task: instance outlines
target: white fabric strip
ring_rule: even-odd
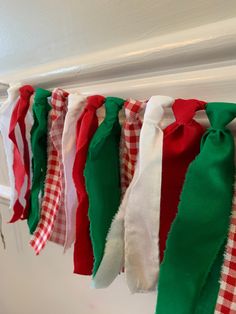
[[[12,215],[12,209],[15,202],[17,196],[17,192],[15,190],[15,180],[13,170],[13,144],[9,137],[8,138],[10,122],[12,113],[19,96],[19,88],[21,87],[20,83],[9,88],[7,92],[8,92],[8,97],[6,101],[0,106],[0,131],[2,135],[3,142],[6,159],[7,163],[9,179],[11,192],[10,197],[10,207],[9,220]]]
[[[124,196],[118,212],[113,221],[108,236],[104,256],[96,275],[93,279],[93,286],[96,288],[104,288],[111,284],[112,282],[121,271],[124,266],[124,254],[125,256],[125,268],[127,280],[131,292],[144,292],[156,289],[157,277],[159,270],[159,247],[158,249],[160,202],[162,163],[162,155],[163,133],[159,126],[164,113],[164,107],[170,107],[175,100],[165,96],[154,96],[148,102],[144,117],[144,123],[141,129],[138,160],[133,179]]]
[[[156,290],[159,267],[159,232],[161,181],[162,171],[162,156],[163,134],[160,124],[164,114],[164,108],[173,105],[174,99],[166,96],[152,96],[148,102],[144,116],[143,124],[140,135],[139,151],[139,155],[135,172],[136,172],[129,195],[126,206],[125,219],[125,268],[127,284],[132,293],[139,292],[146,292]]]
[[[64,167],[65,181],[65,201],[66,223],[66,239],[64,249],[68,249],[73,243],[75,239],[76,211],[78,204],[77,196],[72,175],[72,171],[75,157],[76,147],[76,127],[77,121],[85,105],[86,101],[86,97],[79,94],[69,94],[68,99],[68,110],[65,118],[64,127],[62,138],[62,158]]]

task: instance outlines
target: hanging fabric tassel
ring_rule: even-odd
[[[160,202],[162,164],[162,156],[163,134],[160,124],[164,114],[164,108],[171,106],[174,101],[173,98],[165,96],[152,96],[147,104],[144,116],[143,124],[140,135],[139,154],[134,177],[127,191],[127,195],[125,215],[125,269],[127,283],[131,293],[152,291],[156,289],[157,279],[159,268],[159,255],[158,251]]]
[[[50,131],[50,137],[56,151],[57,157],[56,159],[54,155],[53,162],[55,167],[55,162],[57,159],[57,166],[58,176],[59,177],[55,176],[50,188],[49,184],[47,187],[52,190],[57,188],[58,197],[57,201],[54,205],[56,212],[54,220],[51,234],[49,240],[57,244],[64,246],[66,239],[66,228],[67,220],[66,222],[65,199],[65,177],[62,154],[63,154],[62,144],[64,125],[64,123],[67,111],[68,97],[68,93],[61,89],[57,88],[53,90],[51,99],[52,111],[52,123]]]
[[[199,302],[205,302],[206,290],[211,291],[208,280],[215,283],[219,279],[218,275],[220,268],[220,259],[227,235],[232,203],[234,176],[234,142],[232,134],[225,126],[236,117],[236,104],[226,103],[207,103],[206,112],[210,121],[211,126],[204,135],[202,139],[200,153],[190,165],[186,177],[182,192],[177,215],[173,223],[168,237],[166,249],[159,278],[156,314],[188,314],[199,313]],[[208,314],[214,313],[214,299],[211,294],[209,302],[213,304],[207,304]],[[215,296],[216,302],[217,292],[214,288]]]
[[[65,179],[65,202],[66,224],[66,237],[64,247],[65,252],[73,244],[75,240],[76,228],[76,210],[78,203],[75,186],[73,180],[73,167],[75,159],[76,151],[76,125],[77,121],[80,117],[86,103],[86,97],[79,94],[75,93],[73,94],[69,94],[68,99],[68,109],[67,114],[65,120],[64,128],[62,138],[62,158],[64,167]]]
[[[34,98],[33,109],[32,107],[33,113],[34,123],[31,132],[32,159],[32,169],[33,173],[32,182],[31,193],[30,197],[31,201],[29,213],[28,222],[29,229],[31,234],[33,234],[38,224],[40,217],[41,207],[41,203],[44,191],[44,185],[46,173],[47,165],[47,153],[48,115],[49,110],[50,111],[51,107],[48,102],[48,97],[51,97],[51,92],[40,88],[39,87],[36,91]]]
[[[231,220],[226,249],[224,259],[223,267],[221,272],[220,287],[216,306],[215,310],[215,314],[232,314],[236,313],[236,182],[234,188],[234,196],[233,203]]]
[[[17,198],[13,207],[14,214],[10,222],[14,222],[20,219],[26,219],[28,216],[29,206],[30,188],[31,184],[30,171],[30,160],[29,149],[27,140],[26,135],[26,127],[28,127],[31,129],[32,125],[26,126],[26,117],[30,104],[30,98],[34,91],[33,87],[29,85],[25,85],[19,89],[20,97],[16,104],[14,109],[12,113],[9,131],[9,137],[13,144],[13,170],[15,181],[15,188],[17,192]],[[21,204],[20,200],[20,196],[22,192],[22,189],[24,189],[24,205]],[[22,142],[22,148],[17,139],[17,128]]]
[[[133,177],[135,169],[136,161],[138,153],[139,145],[139,138],[142,125],[142,121],[141,119],[145,110],[146,105],[147,101],[139,101],[130,99],[125,102],[124,106],[125,112],[125,120],[122,129],[120,148],[121,170],[121,192],[123,197]]]
[[[118,212],[113,220],[107,237],[105,250],[103,258],[98,270],[93,280],[94,287],[99,288],[104,288],[111,284],[112,282],[120,272],[124,266],[124,223],[125,205],[127,197],[125,193],[133,177],[139,148],[139,141],[140,131],[142,126],[141,113],[146,108],[146,102],[137,101],[130,99],[124,103],[126,120],[125,120],[122,131],[122,138],[120,147],[121,153],[121,185],[122,195],[125,195]]]
[[[156,289],[157,278],[159,270],[159,256],[158,251],[160,202],[162,163],[162,156],[163,134],[160,123],[163,118],[164,108],[169,107],[173,104],[174,99],[166,96],[152,96],[147,104],[144,116],[143,124],[140,135],[139,154],[134,177],[128,190],[128,194],[125,215],[125,268],[127,283],[131,292],[144,292],[151,291]]]
[[[64,205],[64,176],[62,160],[61,141],[64,122],[67,106],[67,99],[68,93],[60,89],[53,89],[51,100],[52,109],[49,114],[48,121],[48,131],[49,129],[48,142],[47,167],[43,201],[42,202],[42,208],[39,222],[30,243],[37,255],[44,247],[48,239],[59,244],[64,245],[65,237],[65,212],[63,215]],[[56,215],[60,215],[56,225],[55,223]],[[54,232],[54,235],[52,239],[52,232]]]
[[[19,96],[19,92],[20,84],[12,86],[7,90],[8,95],[7,99],[0,107],[0,131],[2,136],[5,154],[6,159],[7,163],[8,171],[10,186],[10,201],[9,208],[11,213],[13,206],[16,201],[17,197],[17,192],[15,189],[15,181],[13,169],[13,142],[9,140],[9,130],[12,113],[16,103]],[[22,192],[19,196],[19,201],[23,207]]]
[[[94,257],[93,277],[95,276],[103,256],[107,234],[111,224],[112,220],[118,209],[120,201],[121,190],[120,189],[120,172],[119,147],[121,130],[118,115],[124,103],[123,99],[112,97],[107,97],[105,103],[106,115],[104,120],[97,130],[90,144],[86,165],[84,173],[89,201],[89,210],[90,228]]]
[[[88,217],[88,197],[85,186],[84,172],[89,144],[98,126],[98,118],[96,112],[103,104],[105,100],[104,96],[95,95],[87,98],[87,104],[77,122],[76,129],[76,148],[75,159],[73,169],[73,177],[78,199],[78,206],[76,212],[76,237],[74,247],[74,273],[85,275],[91,275],[93,267],[93,254],[92,245],[90,237],[90,223]]]
[[[200,142],[205,129],[193,119],[196,111],[205,109],[205,102],[193,99],[186,100],[182,99],[176,99],[172,107],[172,108],[176,121],[164,129],[163,149],[162,166],[161,206],[160,217],[160,230],[159,234],[160,248],[160,262],[162,262],[167,238],[171,225],[176,215],[180,195],[185,178],[185,174],[190,163],[200,151]]]

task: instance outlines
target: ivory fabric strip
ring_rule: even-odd
[[[159,267],[159,234],[160,212],[161,181],[162,169],[162,158],[163,132],[159,124],[163,118],[165,108],[172,106],[174,99],[170,97],[157,95],[150,98],[147,104],[144,116],[143,124],[140,135],[139,154],[133,181],[132,181],[126,206],[125,219],[125,270],[127,283],[131,293],[152,291],[156,289]]]
[[[78,205],[78,201],[72,173],[75,159],[76,151],[76,124],[81,114],[86,103],[86,97],[77,93],[73,93],[68,95],[68,109],[65,120],[63,133],[62,138],[62,159],[64,167],[65,181],[65,202],[66,224],[66,236],[64,245],[64,249],[66,250],[71,247],[75,240],[76,228],[76,210]]]

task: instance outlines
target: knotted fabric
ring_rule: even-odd
[[[215,310],[215,314],[232,314],[236,313],[236,254],[236,183],[234,186],[234,195],[231,220],[230,226],[226,248],[224,257],[224,261],[221,273],[220,284],[220,288],[218,296]]]
[[[45,245],[50,236],[51,236],[50,240],[59,244],[64,244],[63,240],[65,240],[65,211],[63,216],[64,206],[64,177],[61,148],[61,141],[65,115],[67,108],[67,97],[68,93],[60,89],[53,89],[51,100],[52,109],[49,114],[48,120],[49,124],[48,150],[47,169],[44,194],[42,202],[42,208],[39,222],[30,243],[38,255]],[[55,225],[55,220],[57,215],[61,214],[56,227]],[[54,227],[54,236],[52,239],[52,230]]]
[[[144,110],[146,106],[146,101],[139,101],[132,99],[130,99],[125,102],[124,106],[125,112],[125,120],[122,128],[121,139],[120,151],[121,155],[121,191],[123,196],[131,181],[133,177],[135,168],[138,151],[139,145],[139,140],[140,132],[142,125],[141,114]]]
[[[178,212],[170,230],[163,262],[161,266],[158,288],[158,294],[156,314],[174,314],[213,313],[216,301],[223,249],[227,236],[232,203],[234,176],[234,141],[231,132],[225,127],[236,117],[236,104],[226,103],[207,103],[206,112],[210,121],[211,126],[202,137],[200,153],[190,165],[187,172],[178,208]],[[201,302],[206,303],[203,307]]]
[[[76,212],[76,235],[74,247],[74,273],[85,275],[91,275],[93,267],[93,253],[90,235],[90,223],[88,217],[88,197],[85,186],[84,172],[87,156],[87,154],[90,142],[98,126],[98,118],[96,114],[97,109],[103,105],[105,99],[103,96],[95,95],[87,98],[87,104],[77,122],[76,127],[76,148],[75,159],[73,169],[73,178],[77,194],[78,202],[78,206]]]
[[[104,288],[111,284],[112,282],[121,271],[124,266],[124,225],[125,207],[127,196],[125,193],[133,177],[139,148],[139,142],[140,132],[142,125],[142,114],[146,106],[146,101],[142,102],[131,99],[124,103],[125,114],[125,119],[122,130],[120,150],[121,150],[121,185],[122,195],[124,194],[124,198],[114,219],[112,222],[109,232],[107,236],[105,249],[103,258],[98,270],[93,280],[94,287],[99,288]]]
[[[13,169],[13,142],[9,140],[9,132],[10,122],[13,110],[15,106],[19,96],[19,91],[20,85],[18,84],[13,86],[12,86],[7,90],[8,96],[5,102],[1,104],[0,109],[0,131],[2,136],[5,154],[6,159],[7,163],[9,179],[10,187],[10,206],[9,204],[10,211],[10,215],[12,210],[12,209],[18,195],[17,196],[17,191],[15,189],[15,181]],[[20,203],[23,204],[22,199],[22,195],[20,195],[19,198]]]
[[[205,107],[205,102],[193,99],[186,100],[182,99],[176,99],[172,107],[172,108],[176,121],[164,129],[162,171],[161,203],[159,240],[160,242],[160,263],[163,259],[163,258],[167,236],[171,225],[176,215],[180,195],[184,181],[187,169],[190,163],[200,151],[200,142],[205,129],[193,119],[194,115],[197,110],[203,110]]]
[[[38,224],[40,218],[41,206],[42,199],[44,191],[44,185],[46,173],[47,165],[47,146],[48,124],[48,112],[50,111],[51,107],[48,102],[48,97],[51,97],[51,92],[40,88],[39,87],[36,91],[34,98],[33,109],[32,107],[33,113],[34,123],[31,132],[32,161],[32,169],[33,173],[32,182],[31,193],[30,197],[31,205],[29,212],[28,223],[31,235],[34,232]]]
[[[66,238],[64,246],[65,250],[69,248],[73,244],[75,240],[76,226],[76,210],[78,203],[77,196],[72,174],[76,151],[76,123],[79,118],[86,103],[86,97],[76,93],[74,94],[69,94],[68,99],[68,111],[65,120],[64,129],[62,139],[62,157],[64,166],[65,180],[65,201],[66,223]]]
[[[140,135],[139,154],[135,171],[134,177],[128,190],[128,196],[126,201],[125,224],[125,268],[127,284],[131,292],[141,292],[154,290],[156,287],[157,277],[159,269],[159,253],[158,247],[159,243],[158,239],[159,227],[160,203],[162,163],[162,156],[163,134],[160,124],[163,117],[165,107],[171,106],[174,100],[170,97],[164,96],[152,96],[147,104],[144,116],[143,124]]]
[[[34,91],[33,87],[29,85],[25,85],[19,89],[20,97],[16,104],[14,109],[12,113],[10,125],[9,130],[9,137],[13,144],[13,171],[15,179],[15,188],[17,192],[17,198],[13,207],[14,214],[10,222],[14,222],[20,219],[26,219],[28,215],[29,207],[30,187],[31,183],[30,172],[30,160],[29,149],[27,140],[26,135],[26,125],[25,121],[26,117],[30,104],[30,98]],[[19,199],[25,181],[26,179],[26,184],[24,193],[25,205],[22,206]],[[20,146],[15,133],[18,126],[22,143],[22,147]]]
[[[119,207],[121,193],[120,182],[120,172],[119,149],[121,129],[119,122],[118,114],[124,103],[123,99],[112,97],[107,97],[105,103],[106,115],[104,120],[98,128],[90,144],[84,175],[85,175],[86,185],[89,201],[89,208],[90,230],[94,256],[93,276],[95,275],[102,259],[104,251],[107,234],[111,224],[111,222]]]

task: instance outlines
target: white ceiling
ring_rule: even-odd
[[[43,0],[39,1],[21,0],[0,0],[0,73],[13,71],[17,69],[29,67],[72,56],[78,56],[135,41],[213,22],[232,17],[236,15],[236,0],[230,0],[225,1],[219,0],[141,0],[69,0],[65,1],[57,0]]]

